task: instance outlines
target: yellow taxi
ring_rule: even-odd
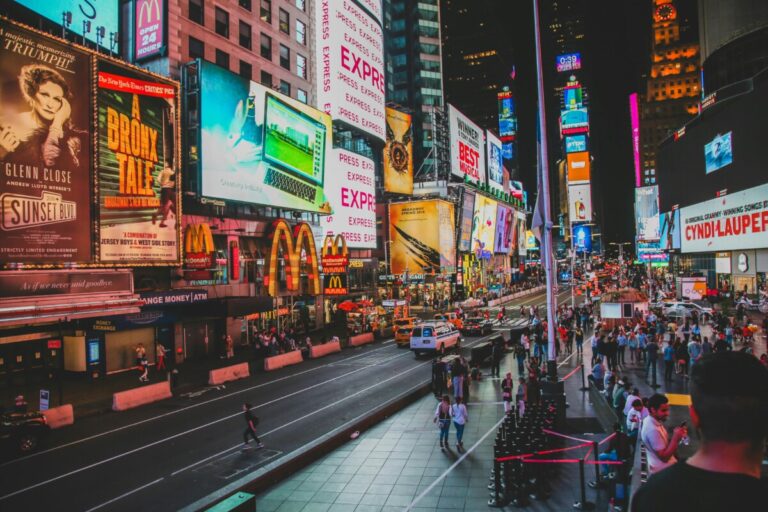
[[[437,321],[441,321],[451,323],[457,330],[461,330],[463,327],[463,322],[461,318],[454,312],[447,312],[445,313],[439,313],[434,315],[434,319]]]
[[[411,332],[414,327],[423,322],[419,317],[406,317],[394,321],[394,338],[398,347],[409,346],[410,344],[410,340]]]

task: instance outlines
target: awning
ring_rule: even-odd
[[[10,306],[0,306],[0,327],[16,326],[55,322],[63,322],[78,319],[137,313],[142,312],[140,307],[143,303],[138,295],[125,295],[118,298],[106,298],[102,300],[92,297],[83,298],[66,304],[46,302],[42,302]],[[72,300],[71,296],[67,298]]]

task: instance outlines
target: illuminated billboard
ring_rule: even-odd
[[[561,111],[560,126],[561,135],[568,135],[580,133],[585,133],[589,131],[589,120],[588,113],[586,108],[579,108],[571,110],[565,110]]]
[[[569,183],[589,181],[590,179],[590,156],[589,152],[579,152],[577,153],[567,153],[567,159],[568,181]]]
[[[573,135],[564,137],[565,145],[565,153],[571,153],[587,151],[587,139],[586,135]]]
[[[581,58],[580,53],[576,52],[575,53],[571,53],[559,55],[556,58],[556,68],[557,72],[566,72],[581,69]]]
[[[385,87],[383,33],[380,23],[380,16],[378,22],[356,2],[339,0],[315,2],[316,56],[317,67],[316,88],[317,106],[333,117],[334,121],[340,121],[382,140],[386,140]],[[380,14],[380,9],[372,6],[380,3],[373,0],[362,1]]]
[[[660,237],[659,246],[661,250],[679,250],[681,247],[680,212],[679,208],[672,211],[660,214]]]
[[[463,197],[461,217],[459,221],[460,223],[460,228],[459,251],[464,252],[470,251],[471,247],[474,212],[474,206],[476,194],[468,189],[463,189]]]
[[[404,203],[393,203],[389,205],[390,233],[391,248],[389,254],[392,274],[439,272],[451,272],[455,270],[456,260],[454,211],[453,204],[440,200],[424,200]]]
[[[718,134],[708,143],[704,145],[705,159],[705,166],[706,174],[713,172],[733,163],[732,140],[732,132],[730,131],[722,135]]]
[[[592,253],[592,237],[591,226],[583,225],[575,225],[573,228],[573,246],[577,253]]]
[[[521,212],[517,212],[517,224],[518,222],[517,235],[518,236],[517,243],[518,255],[523,256],[527,255],[527,232],[526,217],[525,213]]]
[[[165,0],[135,0],[134,11],[134,59],[139,60],[159,55],[163,53],[165,48],[165,14],[167,11],[165,4]]]
[[[582,87],[578,85],[573,86],[569,86],[564,88],[563,93],[563,104],[565,110],[573,110],[583,108],[583,96]]]
[[[159,80],[153,76],[99,60],[97,72],[98,94],[98,162],[97,175],[99,187],[100,262],[162,262],[171,263],[179,259],[178,246],[180,222],[178,170],[179,164],[177,141],[178,137],[178,86],[173,82]]]
[[[658,191],[658,186],[648,186],[635,188],[635,208],[636,236],[639,241],[659,241],[660,233]]]
[[[486,130],[486,141],[488,180],[489,186],[500,191],[504,191],[503,180],[503,165],[502,142],[492,133]]]
[[[412,119],[411,115],[386,107],[386,129],[387,137],[383,152],[383,162],[384,190],[387,192],[405,194],[413,194],[413,152]]]
[[[374,164],[372,160],[340,148],[334,148],[329,155],[329,163],[326,178],[326,194],[334,213],[320,220],[324,238],[329,235],[342,235],[350,248],[376,248],[376,220],[375,177]]]
[[[463,179],[466,175],[473,180],[485,183],[486,179],[485,158],[485,147],[483,130],[453,106],[449,104],[449,121],[451,170],[452,174]]]
[[[515,137],[517,130],[517,121],[514,98],[512,92],[506,88],[497,94],[498,102],[499,136],[503,138],[508,137]]]
[[[634,93],[629,96],[630,108],[631,133],[632,137],[634,167],[635,175],[635,186],[637,187],[641,186],[640,144],[639,119],[638,97],[637,93]]]
[[[516,219],[514,210],[499,203],[497,207],[496,228],[494,247],[494,253],[508,254],[512,246],[512,238],[513,226]]]
[[[91,91],[91,55],[78,49],[25,29],[4,20],[0,20],[0,148],[3,171],[0,175],[1,230],[0,263],[58,264],[70,262],[88,262],[92,259],[91,184],[92,150],[91,123],[93,113]],[[62,2],[38,2],[33,3],[43,12],[50,12],[54,3],[59,9],[57,16],[61,17]]]
[[[530,229],[525,232],[525,246],[527,250],[536,250],[539,248],[537,239],[535,235]]]
[[[101,42],[102,46],[108,47],[111,33],[117,34],[119,30],[119,20],[118,15],[120,2],[116,0],[83,0],[76,2],[69,0],[14,0],[19,4],[35,12],[61,26],[63,12],[71,13],[70,30],[82,36],[84,21],[90,23],[90,30],[85,36],[89,41],[97,43],[96,35],[98,27],[104,27],[104,38]]]
[[[494,249],[495,236],[496,230],[495,226],[497,218],[497,202],[483,195],[478,194],[475,199],[475,203],[473,221],[471,249],[479,259],[490,259]]]
[[[669,255],[661,250],[659,243],[659,241],[653,241],[649,242],[637,241],[636,246],[636,250],[637,260],[645,263],[650,262],[656,263],[661,262],[665,263],[669,262]]]
[[[333,211],[324,192],[328,154],[332,144],[331,116],[205,61],[200,64],[201,76],[201,142],[200,193],[207,197],[329,214]]]
[[[589,183],[568,185],[569,218],[571,223],[584,222],[590,221],[592,217],[591,191]]]

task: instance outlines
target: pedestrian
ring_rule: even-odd
[[[449,434],[451,419],[451,411],[452,409],[449,395],[442,395],[442,401],[438,405],[436,409],[433,421],[438,424],[439,430],[439,442],[441,450],[442,451],[449,448]]]
[[[579,325],[574,332],[575,342],[576,344],[577,354],[583,355],[583,351],[584,333],[581,326]]]
[[[664,379],[666,383],[672,380],[673,373],[675,362],[675,350],[671,343],[666,343],[663,350],[664,370]]]
[[[456,436],[457,442],[456,447],[459,452],[464,451],[463,436],[464,428],[468,420],[468,414],[467,409],[464,403],[462,403],[462,398],[458,397],[451,408],[451,413],[456,431]]]
[[[630,355],[630,362],[633,363],[640,362],[637,356],[638,342],[637,336],[634,331],[630,331],[627,343]]]
[[[252,437],[256,444],[256,448],[262,448],[263,444],[258,437],[256,431],[256,426],[258,425],[259,421],[258,417],[254,416],[251,410],[253,406],[249,403],[244,403],[243,406],[244,416],[246,423],[246,428],[243,434],[244,444],[244,448],[248,447],[249,440],[249,436]]]
[[[633,452],[636,445],[639,434],[642,420],[643,401],[639,398],[634,398],[631,403],[627,402],[630,407],[626,416],[626,430],[630,446],[632,446]]]
[[[628,339],[622,328],[617,338],[618,358],[617,363],[623,366],[626,364],[625,357],[625,353],[628,343]]]
[[[523,376],[525,369],[525,361],[527,354],[526,348],[521,344],[517,344],[519,345],[515,345],[514,350],[518,366],[518,374]]]
[[[234,344],[233,339],[231,335],[227,334],[225,339],[226,355],[226,359],[230,359],[234,357]]]
[[[453,363],[451,368],[452,384],[454,395],[454,399],[458,398],[463,397],[464,383],[464,377],[465,375],[464,368],[459,358],[456,358]]]
[[[647,375],[651,377],[651,383],[654,384],[656,383],[658,353],[659,347],[655,339],[655,337],[651,337],[646,347],[647,363],[646,367],[646,371]]]
[[[702,357],[703,353],[703,348],[697,337],[694,337],[690,343],[689,343],[687,348],[689,356],[690,364],[690,368],[691,370],[698,360]]]
[[[500,364],[502,357],[503,348],[499,339],[492,343],[491,352],[491,377],[500,377]]]
[[[520,376],[516,396],[516,400],[518,409],[518,413],[519,417],[523,416],[525,412],[525,406],[527,399],[527,387],[526,383],[525,378],[521,377]]]
[[[136,354],[136,365],[140,370],[142,365],[142,360],[146,358],[146,350],[143,343],[138,343],[134,350]]]
[[[663,424],[669,417],[669,406],[667,396],[660,394],[655,394],[649,398],[649,409],[650,415],[643,420],[640,436],[647,450],[649,473],[654,474],[676,463],[675,453],[681,440],[687,436],[687,427],[684,423],[674,429],[671,437]]]
[[[159,371],[163,370],[167,370],[165,359],[166,353],[169,351],[162,343],[158,342],[156,344],[156,370]]]
[[[502,398],[504,403],[504,409],[505,415],[509,413],[511,409],[511,405],[513,386],[513,381],[511,373],[507,373],[505,379],[501,383]]]
[[[139,378],[140,382],[147,382],[149,381],[148,374],[148,360],[145,354],[141,360],[140,363],[140,370],[142,373],[140,377]]]

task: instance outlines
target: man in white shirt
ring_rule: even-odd
[[[639,390],[637,388],[633,388],[632,392],[627,396],[625,406],[623,410],[624,415],[627,417],[631,409],[632,411],[634,400],[635,400],[640,398],[639,394]]]
[[[643,443],[647,449],[649,471],[652,475],[677,462],[675,455],[679,443],[687,434],[687,429],[684,425],[674,428],[672,435],[670,436],[663,424],[669,416],[669,406],[667,397],[660,394],[655,394],[649,398],[648,406],[650,415],[643,420],[640,436]]]

